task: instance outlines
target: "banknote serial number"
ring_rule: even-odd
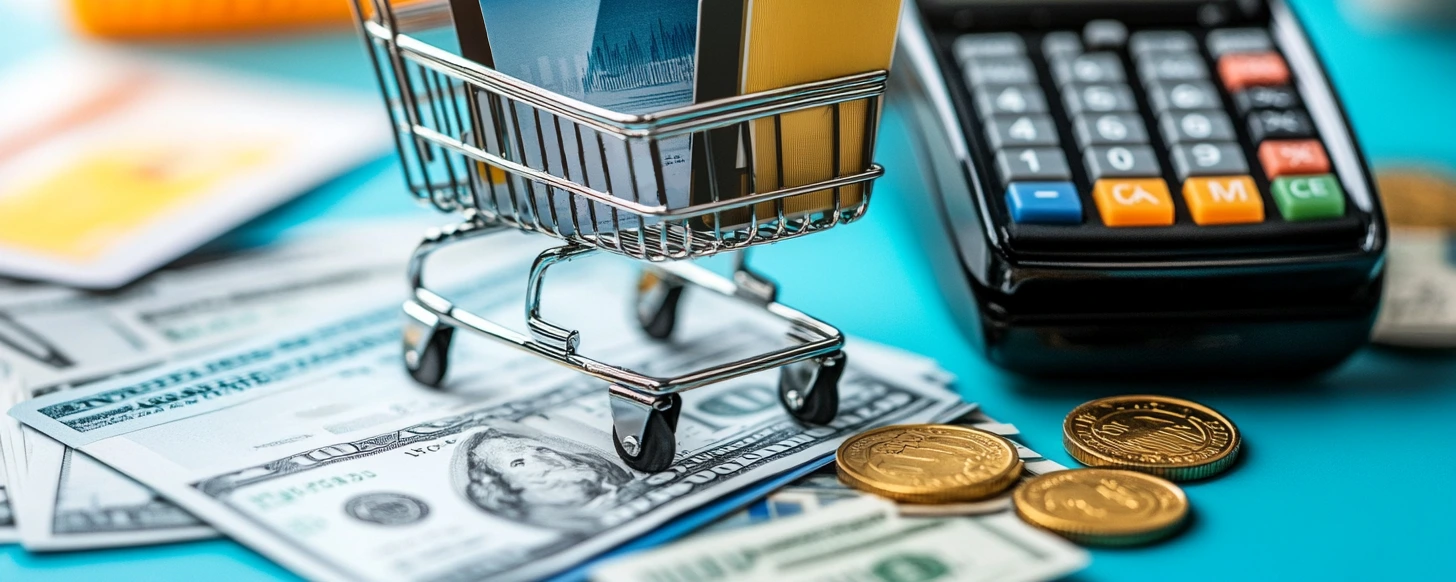
[[[369,481],[376,478],[377,474],[368,470],[361,470],[315,479],[304,483],[247,495],[245,501],[258,511],[268,511],[288,506],[323,493]]]

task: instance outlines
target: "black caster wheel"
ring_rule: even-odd
[[[837,413],[839,405],[838,383],[847,364],[847,357],[842,350],[823,357],[794,364],[781,368],[779,383],[779,398],[784,407],[795,419],[806,424],[823,425],[832,422]]]
[[[642,272],[637,288],[637,316],[643,331],[653,338],[661,340],[669,338],[674,330],[677,317],[677,308],[685,287],[682,282],[667,278],[656,272],[649,270]]]
[[[675,433],[683,401],[679,395],[673,394],[660,399],[661,404],[649,413],[641,441],[637,441],[635,437],[628,437],[630,442],[624,443],[614,425],[613,432],[613,440],[617,454],[632,468],[639,471],[650,473],[660,472],[671,465],[675,452]]]
[[[454,327],[439,327],[432,331],[428,340],[417,352],[413,352],[409,346],[405,347],[404,359],[407,370],[416,381],[424,385],[438,388],[444,380],[448,369],[449,353],[455,331]]]

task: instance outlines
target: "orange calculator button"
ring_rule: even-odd
[[[1250,176],[1228,176],[1222,177],[1189,178],[1184,184],[1183,195],[1194,222],[1199,225],[1213,225],[1263,222],[1265,216],[1263,202],[1255,183]]]
[[[1330,163],[1322,144],[1317,140],[1271,140],[1262,143],[1257,153],[1267,175],[1271,179],[1288,175],[1326,174],[1330,172]]]
[[[1104,179],[1096,181],[1093,196],[1104,225],[1111,227],[1159,226],[1171,226],[1174,222],[1174,206],[1166,182],[1161,179]]]
[[[1224,85],[1231,92],[1236,92],[1252,86],[1276,86],[1289,84],[1290,74],[1285,60],[1276,53],[1268,52],[1266,53],[1246,53],[1225,55],[1219,59],[1218,70]]]

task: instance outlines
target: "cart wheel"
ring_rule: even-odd
[[[824,357],[781,367],[779,385],[780,401],[791,415],[798,420],[807,424],[822,425],[832,422],[837,413],[839,402],[838,383],[847,364],[847,356],[840,350]]]
[[[633,469],[649,473],[659,472],[671,465],[675,451],[675,432],[683,401],[679,395],[673,394],[662,398],[665,404],[655,408],[648,415],[641,442],[624,443],[614,425],[613,432],[613,440],[617,454]]]
[[[419,383],[432,387],[439,387],[443,381],[448,369],[449,353],[455,331],[454,327],[442,326],[431,331],[428,341],[415,353],[406,345],[404,356],[405,365],[411,376]]]
[[[637,288],[637,313],[639,322],[642,328],[650,337],[661,340],[670,337],[674,329],[677,316],[677,307],[685,287],[682,282],[667,278],[651,270],[646,270],[641,275]]]

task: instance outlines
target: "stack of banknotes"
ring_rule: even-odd
[[[458,337],[445,390],[418,387],[400,366],[399,305],[407,290],[401,273],[419,225],[372,222],[164,270],[120,292],[101,296],[0,282],[0,389],[10,410],[0,431],[0,540],[17,540],[31,551],[74,550],[160,543],[226,535],[311,580],[701,579],[700,567],[732,566],[707,579],[866,579],[877,573],[935,571],[945,580],[1038,580],[1062,576],[1086,565],[1087,553],[1015,519],[1004,500],[924,510],[869,498],[845,488],[823,470],[843,438],[887,424],[958,421],[1014,437],[1014,426],[993,422],[948,387],[952,378],[929,359],[851,339],[838,419],[829,427],[805,428],[781,412],[772,371],[697,390],[686,396],[674,466],[656,475],[628,470],[612,452],[606,387],[602,382],[479,338]],[[582,331],[584,354],[653,374],[741,357],[787,339],[775,322],[703,293],[686,298],[678,335],[668,344],[646,340],[630,310],[635,267],[603,258],[566,269],[544,291],[545,315]],[[493,321],[519,322],[526,273],[542,242],[506,233],[436,261],[430,283]],[[1023,447],[1028,475],[1061,468]]]

